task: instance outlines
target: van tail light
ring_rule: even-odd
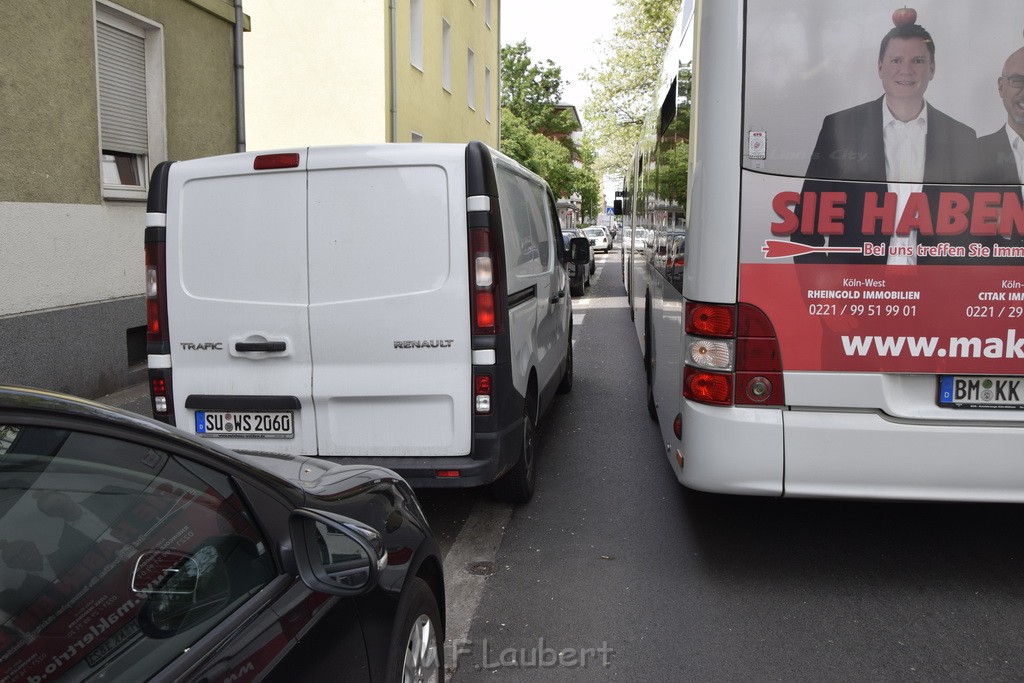
[[[171,368],[162,368],[158,369],[150,368],[149,373],[149,381],[152,413],[154,418],[173,425],[174,421],[173,398],[171,390]]]
[[[474,378],[474,410],[475,414],[482,415],[490,414],[492,409],[492,379],[491,375],[476,375]]]
[[[145,248],[146,280],[147,344],[169,342],[169,337],[167,329],[167,301],[165,288],[166,274],[165,242],[147,241]]]
[[[147,321],[147,353],[149,365],[149,379],[152,414],[155,419],[174,425],[174,417],[170,357],[170,347],[168,323],[166,282],[166,228],[160,225],[149,225],[145,233],[145,286]]]
[[[749,304],[727,305],[686,302],[686,354],[683,381],[684,398],[705,404],[721,406],[740,405],[784,405],[784,392],[780,348],[772,324],[763,311]]]
[[[495,335],[501,333],[503,329],[501,310],[503,310],[503,276],[500,251],[495,243],[493,232],[487,227],[476,227],[469,230],[471,291],[473,335]]]

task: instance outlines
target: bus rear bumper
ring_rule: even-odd
[[[893,500],[988,502],[1024,502],[1024,424],[974,425],[897,421],[877,412],[838,412],[731,408],[723,409],[683,401],[683,467],[679,467],[672,448],[668,457],[679,481],[690,488],[710,492],[745,495]],[[700,421],[701,430],[687,430],[685,426]]]

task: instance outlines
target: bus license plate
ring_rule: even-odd
[[[938,402],[940,406],[958,408],[1015,409],[1024,409],[1024,378],[972,376],[953,376],[945,375],[939,377],[939,395]]]
[[[195,416],[195,429],[198,436],[209,437],[264,438],[293,438],[293,414],[289,412],[248,412],[196,411]]]

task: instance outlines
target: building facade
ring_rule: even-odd
[[[0,383],[28,385],[95,397],[145,379],[145,324],[143,237],[148,176],[159,161],[234,152],[237,144],[234,37],[237,14],[230,0],[49,0],[45,2],[5,2],[0,12],[0,260]]]
[[[395,142],[464,142],[477,139],[497,148],[499,139],[499,99],[500,45],[499,30],[500,0],[347,0],[343,4],[330,0],[305,0],[298,4],[287,0],[246,0],[245,8],[259,29],[245,36],[246,145],[250,151],[314,145]]]

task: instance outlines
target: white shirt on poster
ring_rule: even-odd
[[[925,166],[925,146],[928,126],[927,115],[927,104],[917,117],[907,122],[897,121],[887,106],[883,106],[883,138],[886,162],[886,177],[888,181],[888,191],[897,194],[896,226],[898,226],[911,194],[922,191]],[[887,263],[895,265],[916,265],[917,230],[907,235],[893,234],[889,243]],[[894,246],[900,255],[892,255]]]

